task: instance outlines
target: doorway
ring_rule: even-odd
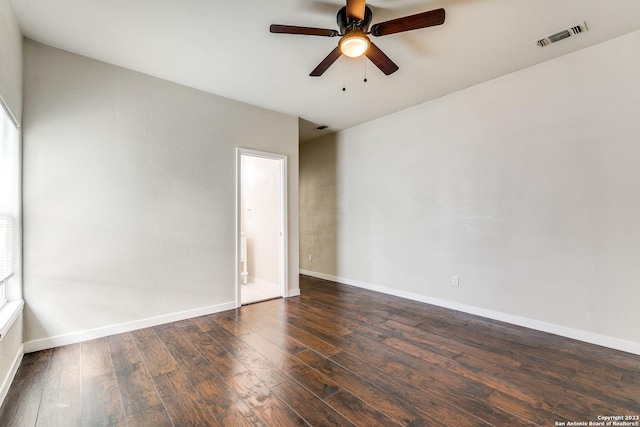
[[[238,180],[237,187],[238,192],[237,197],[237,306],[244,305],[286,296],[286,262],[287,258],[286,237],[286,171],[286,156],[246,149],[238,148],[237,155]]]

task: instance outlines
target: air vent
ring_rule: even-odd
[[[561,31],[550,35],[537,41],[537,45],[540,47],[544,47],[567,38],[578,35],[589,30],[586,23],[584,21],[576,25]]]

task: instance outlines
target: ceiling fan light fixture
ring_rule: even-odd
[[[363,55],[368,50],[370,43],[369,39],[366,35],[357,33],[357,34],[350,35],[343,38],[340,42],[339,46],[341,53],[349,57],[355,58]]]

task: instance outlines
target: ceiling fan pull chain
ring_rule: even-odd
[[[345,92],[346,90],[345,73],[345,59],[343,58],[341,59],[342,67],[342,74],[343,86],[342,91]]]
[[[366,83],[368,81],[367,76],[367,60],[366,56],[363,55],[364,67],[364,83]]]

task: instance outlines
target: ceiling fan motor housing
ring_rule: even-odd
[[[347,15],[347,11],[346,7],[342,7],[337,14],[337,24],[340,29],[341,34],[345,34],[350,31],[357,29],[362,31],[366,33],[368,30],[372,20],[372,13],[371,9],[367,6],[365,6],[365,15],[363,20],[353,20],[349,19]]]

